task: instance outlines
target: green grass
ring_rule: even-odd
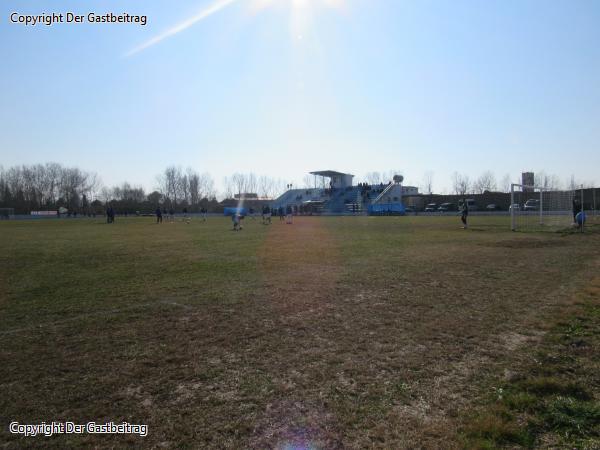
[[[490,384],[508,368],[524,366],[532,376],[506,388],[510,393],[498,411],[472,427],[471,441],[484,445],[534,445],[545,432],[576,437],[578,443],[594,438],[584,428],[597,416],[593,407],[598,385],[591,363],[579,369],[586,383],[568,378],[572,354],[557,353],[561,375],[537,373],[525,363],[546,337],[541,337],[597,274],[599,234],[510,233],[507,218],[473,217],[470,230],[462,230],[456,217],[313,218],[300,218],[290,227],[276,221],[269,227],[247,218],[243,232],[230,232],[231,222],[221,217],[206,222],[153,224],[152,219],[119,219],[113,226],[92,220],[0,222],[0,404],[1,440],[9,445],[64,448],[70,446],[95,447],[148,446],[224,448],[282,448],[290,444],[329,448],[366,448],[460,447],[464,442],[465,414],[486,399]],[[11,420],[27,423],[46,421],[126,421],[150,425],[147,438],[91,435],[20,438],[6,432]],[[561,328],[578,349],[586,349],[596,326],[586,313],[570,312]],[[595,290],[586,302],[598,302]],[[522,428],[522,414],[532,419]]]
[[[591,449],[600,447],[600,421],[599,382],[600,364],[597,350],[600,343],[600,307],[597,296],[600,286],[598,279],[578,295],[580,301],[573,307],[553,326],[540,344],[530,356],[533,362],[519,368],[519,374],[513,374],[510,381],[502,383],[502,387],[494,390],[494,395],[487,397],[482,405],[475,412],[470,414],[463,428],[465,448],[495,448],[512,446]]]

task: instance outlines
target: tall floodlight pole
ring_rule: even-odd
[[[514,194],[514,190],[515,184],[511,184],[511,203],[510,207],[511,215],[511,230],[515,232],[515,209]]]
[[[403,191],[402,182],[401,180],[399,184],[400,188],[400,192],[399,194],[400,204],[402,205],[401,208],[404,206],[403,203]]]
[[[543,188],[540,188],[540,209],[539,207],[540,215],[540,225],[543,225]]]
[[[404,179],[402,175],[394,175],[393,177],[393,181],[394,183],[399,185],[399,189],[400,191],[399,195],[400,203],[402,206],[403,207],[402,197],[403,191],[402,185],[403,179]]]
[[[581,231],[583,234],[584,230],[585,221],[584,204],[584,187],[585,186],[581,185],[581,211],[580,209],[581,215]]]

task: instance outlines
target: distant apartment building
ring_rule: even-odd
[[[535,177],[533,172],[523,172],[522,175],[522,179],[523,191],[527,192],[528,191],[533,191],[533,187],[535,184]]]

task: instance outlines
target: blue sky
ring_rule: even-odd
[[[210,172],[219,186],[222,178],[235,172],[255,172],[298,183],[309,170],[332,169],[361,175],[371,171],[402,170],[408,183],[419,185],[425,172],[433,171],[435,191],[450,190],[453,171],[475,178],[487,169],[516,180],[523,169],[557,174],[564,183],[573,173],[578,181],[600,183],[600,1],[545,1],[237,0],[180,32],[134,54],[128,53],[174,26],[214,6],[215,0],[43,1],[9,0],[0,3],[0,90],[0,163],[5,167],[17,164],[54,161],[98,172],[109,186],[126,180],[152,189],[157,174],[170,164]],[[63,25],[32,27],[8,24],[11,11],[33,14],[57,11],[147,14],[149,25]]]

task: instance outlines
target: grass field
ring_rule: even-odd
[[[588,234],[510,233],[507,218],[473,217],[470,230],[461,230],[457,217],[306,218],[287,226],[276,220],[269,227],[247,218],[242,232],[232,232],[230,220],[212,217],[208,222],[154,224],[152,219],[120,219],[113,225],[91,220],[0,222],[0,441],[7,447],[67,447],[278,448],[442,448],[516,446],[598,446],[598,337],[600,290],[600,235],[593,226]],[[148,436],[63,435],[25,438],[7,433],[9,422],[36,423],[53,421],[148,423]],[[568,417],[566,431],[544,415],[549,401],[576,402],[585,411],[576,425]]]

